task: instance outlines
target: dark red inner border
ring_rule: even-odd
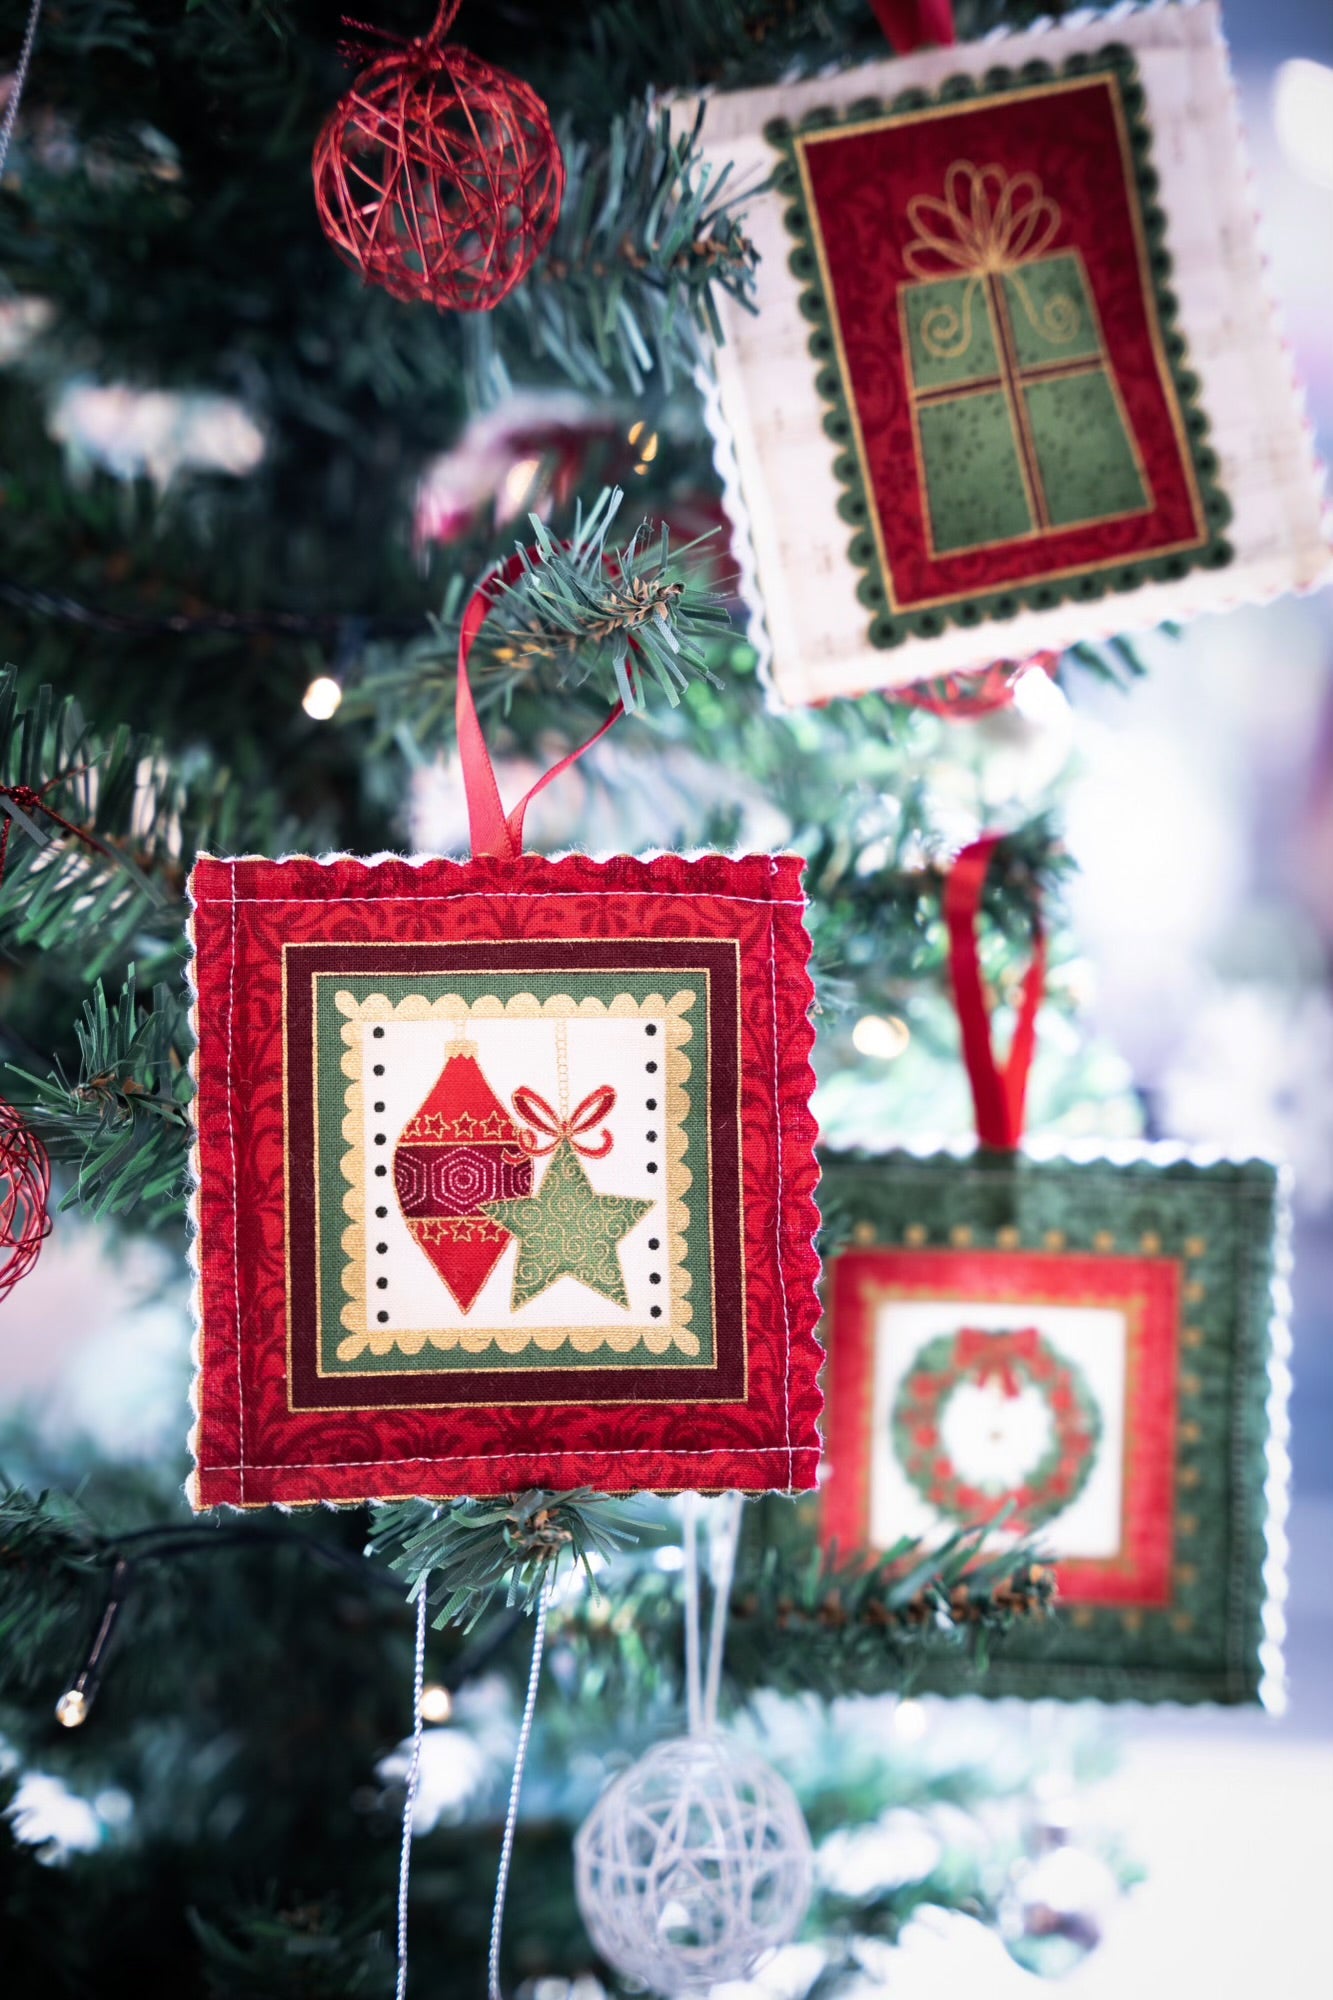
[[[896,604],[902,611],[1080,570],[1095,569],[1206,539],[1206,526],[1197,515],[1175,393],[1160,346],[1154,344],[1158,313],[1150,275],[1141,266],[1134,216],[1133,158],[1122,153],[1117,77],[1102,73],[1070,85],[1063,80],[874,130],[800,142],[836,305],[851,397],[856,406]],[[1145,514],[931,558],[910,413],[910,363],[903,349],[898,301],[901,285],[913,281],[903,256],[912,234],[906,206],[913,195],[943,196],[948,167],[960,159],[1014,173],[1035,171],[1063,217],[1047,254],[1080,250],[1132,434],[1146,470],[1154,506]]]
[[[304,945],[286,954],[287,1104],[289,1206],[291,1373],[288,1406],[295,1411],[335,1408],[491,1404],[501,1395],[506,1404],[596,1406],[595,1379],[603,1371],[617,1401],[678,1404],[696,1400],[740,1402],[745,1394],[743,1251],[738,1117],[737,966],[734,941],[697,938],[679,941],[606,939]],[[714,1368],[584,1367],[575,1370],[397,1371],[373,1377],[318,1374],[318,1246],[316,1241],[313,1054],[315,973],[343,973],[350,976],[503,972],[594,972],[603,967],[709,971],[710,1101]]]
[[[868,1281],[969,1293],[977,1299],[1022,1305],[1025,1296],[1112,1306],[1138,1301],[1143,1309],[1138,1379],[1127,1386],[1122,1501],[1123,1546],[1117,1559],[1057,1559],[1060,1598],[1069,1603],[1157,1608],[1171,1603],[1174,1534],[1177,1358],[1181,1307],[1181,1267],[1177,1259],[1070,1252],[863,1249],[840,1253],[826,1278],[831,1301],[828,1332],[827,1475],[821,1510],[822,1539],[846,1551],[869,1546],[870,1520],[873,1391],[875,1310],[864,1294]]]

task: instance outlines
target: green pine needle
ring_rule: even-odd
[[[565,1557],[582,1565],[595,1588],[592,1554],[608,1561],[634,1540],[619,1510],[608,1501],[582,1490],[562,1495],[531,1490],[513,1499],[460,1501],[441,1508],[418,1502],[394,1503],[376,1509],[368,1553],[388,1558],[391,1567],[410,1581],[409,1599],[425,1590],[436,1612],[433,1622],[438,1630],[453,1623],[469,1631],[503,1588],[505,1605],[533,1611],[543,1588]]]
[[[117,1215],[137,1211],[144,1223],[171,1218],[178,1212],[188,1147],[191,1083],[185,1064],[189,1035],[185,995],[161,983],[154,988],[148,1006],[142,1006],[132,967],[114,1006],[100,981],[85,1006],[77,1030],[81,1064],[77,1078],[70,1079],[59,1065],[43,1080],[11,1064],[11,1073],[28,1088],[18,1104],[54,1159],[76,1162],[77,1174],[61,1205],[67,1208],[77,1203],[93,1214]]]

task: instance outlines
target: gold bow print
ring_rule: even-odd
[[[958,358],[971,344],[973,299],[984,279],[1007,274],[1034,330],[1053,343],[1069,342],[1079,330],[1079,310],[1074,298],[1061,292],[1038,309],[1019,273],[1019,266],[1042,256],[1054,241],[1062,220],[1059,205],[1043,193],[1040,179],[1030,171],[1009,175],[996,163],[979,168],[969,161],[955,161],[946,172],[944,197],[917,195],[907,203],[907,219],[917,234],[904,250],[904,263],[915,278],[967,277],[961,310],[944,304],[927,309],[919,330],[928,355],[940,359]]]

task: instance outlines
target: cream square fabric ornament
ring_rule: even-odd
[[[746,228],[760,254],[756,316],[720,298],[725,337],[706,391],[757,644],[779,701],[794,705],[939,677],[1315,585],[1329,575],[1330,554],[1311,442],[1267,295],[1219,13],[1210,2],[1092,18],[860,67],[832,77],[708,98],[701,136],[706,160],[769,186],[746,206]]]

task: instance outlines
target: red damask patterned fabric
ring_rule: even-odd
[[[200,1362],[192,1503],[198,1508],[517,1492],[526,1488],[795,1490],[813,1488],[820,1453],[810,1003],[800,861],[794,857],[522,858],[512,862],[201,859],[194,870]],[[614,1214],[613,1277],[584,1252],[531,1304],[510,1289],[520,1206],[561,1165],[580,1203],[567,1226]],[[480,1248],[444,1270],[470,1228]],[[554,1198],[542,1229],[566,1227]]]

